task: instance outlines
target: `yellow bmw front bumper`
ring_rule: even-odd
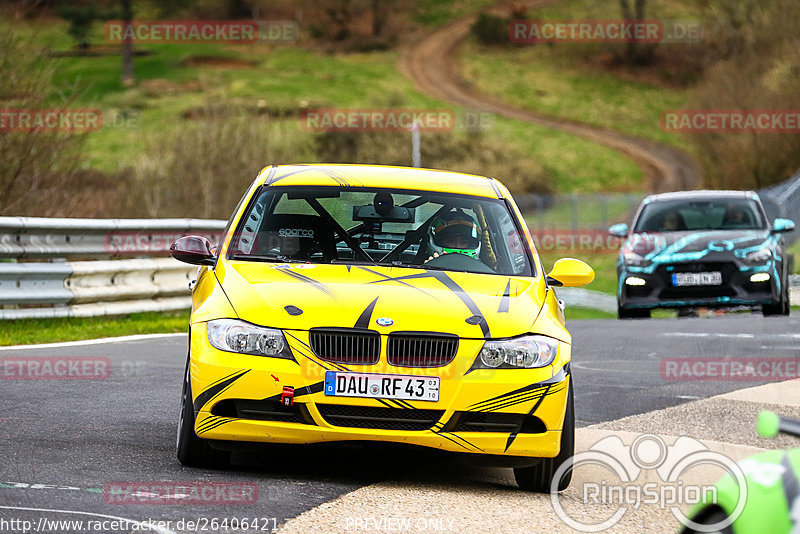
[[[297,444],[340,441],[381,441],[403,443],[457,452],[528,457],[553,457],[558,455],[569,387],[568,368],[570,345],[562,342],[554,364],[540,369],[521,369],[469,370],[485,340],[461,339],[455,359],[447,366],[432,368],[408,368],[391,366],[386,361],[384,335],[380,360],[376,365],[340,365],[320,360],[310,348],[308,331],[283,331],[296,361],[230,353],[217,350],[208,343],[205,322],[192,324],[190,355],[191,385],[196,416],[195,433],[203,439],[227,441],[288,443]],[[440,377],[439,399],[435,402],[329,396],[322,390],[326,371],[345,370],[352,372]],[[293,405],[289,407],[280,404],[285,386],[293,389]]]

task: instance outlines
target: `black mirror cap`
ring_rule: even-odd
[[[179,261],[194,265],[215,265],[216,257],[211,250],[211,243],[206,237],[190,235],[182,237],[175,241],[170,247],[170,253],[172,257]]]

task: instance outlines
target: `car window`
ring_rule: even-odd
[[[243,217],[229,251],[229,259],[260,261],[297,261],[317,263],[366,263],[404,265],[433,269],[507,275],[534,276],[529,250],[513,215],[502,200],[464,195],[371,188],[307,187],[272,186],[262,188]]]
[[[761,210],[754,199],[734,198],[736,199],[708,199],[655,201],[644,206],[635,226],[635,232],[662,232],[720,230],[765,229],[765,223]]]

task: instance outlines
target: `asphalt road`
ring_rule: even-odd
[[[232,470],[212,471],[184,468],[175,459],[174,446],[179,397],[186,352],[184,335],[132,341],[21,350],[0,350],[0,358],[56,356],[107,358],[112,372],[103,380],[0,380],[0,532],[23,532],[26,526],[37,532],[132,532],[142,525],[118,529],[108,522],[103,530],[39,523],[40,520],[114,521],[88,513],[140,521],[172,520],[169,531],[227,532],[222,528],[212,529],[211,519],[256,519],[262,532],[302,512],[370,482],[424,469],[428,477],[439,465],[429,454],[411,451],[330,447],[278,447],[236,458]],[[575,321],[569,325],[574,335],[573,365],[577,419],[580,426],[650,411],[762,383],[751,381],[717,382],[663,380],[660,372],[661,358],[789,357],[800,361],[800,319],[750,315],[700,319],[616,321],[611,320]],[[256,504],[124,504],[107,502],[106,484],[153,481],[255,483],[259,490]],[[193,530],[177,521],[200,521]],[[470,469],[472,464],[465,460],[461,468]],[[11,520],[30,521],[29,525]]]

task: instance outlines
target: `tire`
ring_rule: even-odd
[[[790,308],[788,278],[783,283],[784,289],[781,296],[781,299],[776,303],[762,305],[762,314],[765,316],[786,316],[790,315]]]
[[[183,466],[208,468],[215,467],[227,467],[230,462],[230,452],[213,449],[207,440],[199,438],[194,432],[195,420],[195,415],[192,403],[191,385],[188,359],[184,378],[180,414],[177,431],[176,454],[179,461]]]
[[[651,317],[651,309],[631,309],[620,307],[618,305],[618,318],[621,319],[647,318]]]
[[[514,468],[514,476],[519,487],[523,490],[544,493],[550,493],[551,486],[555,472],[564,462],[568,463],[569,467],[562,476],[557,487],[558,491],[563,491],[569,486],[572,476],[572,460],[574,453],[575,423],[573,389],[572,380],[570,376],[568,397],[565,417],[562,429],[561,442],[561,448],[559,454],[553,458],[544,458],[535,466]]]

